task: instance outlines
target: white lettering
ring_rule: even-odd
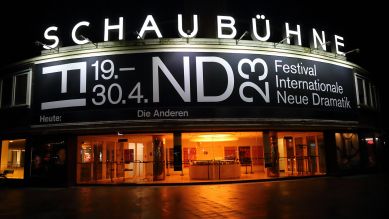
[[[193,29],[191,33],[184,33],[186,32],[183,29],[182,18],[182,14],[178,14],[178,29],[180,37],[188,38],[192,38],[196,36],[198,32],[198,19],[197,15],[193,15]],[[189,32],[189,30],[187,31]]]
[[[263,29],[265,33],[265,35],[263,37],[259,36],[257,29],[257,24],[256,20],[258,19],[258,20],[262,19],[263,21],[265,18],[265,16],[263,15],[257,15],[256,18],[252,18],[252,26],[251,37],[254,39],[261,41],[267,41],[270,37],[270,23],[268,19],[265,20],[265,27]]]
[[[229,16],[217,16],[217,34],[218,38],[232,39],[235,38],[237,32],[235,26],[234,28],[235,21],[233,17]],[[224,28],[227,28],[231,30],[231,33],[229,34],[224,34],[223,31]],[[223,23],[223,21],[229,21],[229,23]]]
[[[165,110],[160,110],[156,109],[155,111],[154,109],[153,117],[158,118],[174,118],[187,117],[189,116],[189,112],[187,111],[174,111],[169,109]]]
[[[40,123],[46,123],[57,122],[61,122],[62,120],[62,116],[52,115],[53,116],[40,115],[39,120]]]
[[[319,41],[319,44],[322,50],[325,51],[326,51],[326,46],[325,33],[323,30],[321,33],[321,39],[315,28],[313,28],[312,31],[312,37],[313,45],[313,49],[317,49],[318,48],[317,41]],[[312,46],[311,47],[312,49]]]
[[[281,64],[282,62],[282,60],[275,60],[274,64],[275,68],[275,72],[279,73],[278,72],[279,68],[282,68],[282,71],[287,74],[289,73],[294,74],[299,74],[313,76],[317,76],[317,71],[315,63],[313,66],[304,66],[302,62],[295,64],[296,65],[290,64]]]
[[[318,105],[328,107],[347,108],[351,109],[350,100],[349,102],[348,97],[336,98],[321,97],[320,95],[316,93],[312,93],[313,106],[314,105]]]
[[[159,57],[154,57],[152,58],[153,68],[152,66],[153,72],[153,102],[159,102],[160,98],[159,97],[159,69],[161,69],[162,73],[166,76],[169,81],[173,86],[178,93],[185,102],[189,102],[191,101],[190,92],[190,76],[189,57],[185,56],[183,57],[184,75],[184,89],[182,89],[182,88],[162,61]]]
[[[271,35],[271,28],[269,19],[265,19],[265,15],[257,15],[251,19],[250,31],[251,29],[251,39],[265,42],[269,40]],[[235,26],[235,19],[231,16],[217,16],[217,38],[222,39],[232,39],[236,37],[237,29]],[[184,28],[182,14],[178,14],[177,19],[177,23],[178,35],[187,39],[196,37],[197,33],[199,32],[198,21],[198,15],[193,15],[192,23],[193,27],[192,31]],[[292,44],[291,40],[293,39],[293,44],[302,46],[302,38],[300,25],[296,25],[296,30],[291,30],[289,23],[286,22],[283,29],[284,30],[283,39],[280,43],[287,41],[288,44]],[[152,15],[147,15],[147,16],[138,35],[137,39],[143,39],[147,33],[152,32],[159,38],[163,37]],[[321,49],[325,51],[327,50],[327,46],[330,41],[326,42],[325,31],[320,32],[313,28],[309,35],[310,35],[310,45],[311,49]],[[104,23],[104,41],[109,41],[109,32],[112,30],[118,31],[118,40],[124,40],[124,21],[123,17],[119,17],[119,23],[115,25],[109,25],[109,18],[105,18]],[[42,45],[46,49],[52,49],[58,47],[59,43],[59,37],[53,32],[58,31],[58,27],[52,26],[45,30],[44,35],[44,39],[54,42],[50,45]],[[87,43],[88,39],[83,39],[77,36],[78,29],[82,26],[89,26],[89,22],[85,21],[81,21],[73,27],[71,35],[73,42],[80,45]],[[344,52],[340,51],[340,48],[345,46],[343,42],[343,37],[334,35],[334,43],[332,43],[332,52],[340,55],[344,55]]]
[[[234,86],[234,78],[233,71],[231,67],[228,63],[228,62],[221,58],[217,57],[196,57],[196,66],[197,98],[198,102],[220,102],[228,98],[231,94],[233,90]],[[225,90],[223,94],[216,96],[205,96],[204,87],[204,79],[203,64],[207,62],[210,63],[217,63],[221,65],[226,70],[227,76],[227,85]]]
[[[44,37],[45,39],[54,41],[53,44],[49,45],[43,45],[43,48],[46,49],[51,49],[56,48],[59,44],[59,40],[58,36],[54,35],[49,35],[49,32],[53,31],[57,31],[58,29],[59,28],[55,26],[51,26],[46,29],[44,33]]]
[[[154,31],[156,34],[158,38],[162,38],[162,35],[152,15],[147,15],[147,16],[143,25],[139,33],[138,39],[142,38],[143,39],[146,33],[151,32],[149,31]]]
[[[78,23],[73,27],[71,35],[73,40],[74,43],[75,41],[75,43],[80,45],[88,43],[88,40],[86,39],[80,40],[77,38],[77,34],[76,33],[79,27],[82,26],[89,26],[90,23],[86,21],[83,21]]]
[[[334,40],[335,42],[333,50],[336,50],[332,52],[334,52],[339,55],[345,55],[345,53],[339,50],[339,47],[344,47],[344,43],[339,41],[343,41],[343,37],[335,35],[334,36]]]
[[[143,117],[147,118],[151,116],[151,112],[144,110],[137,110],[137,117]]]
[[[259,63],[260,64],[262,65],[263,69],[263,74],[257,77],[259,81],[264,80],[267,76],[268,72],[268,68],[266,63],[263,59],[257,58],[252,61],[248,59],[243,59],[239,61],[238,66],[238,71],[241,77],[245,79],[249,79],[249,74],[244,73],[242,70],[242,65],[245,64],[249,64],[251,73],[255,73],[255,65]],[[253,98],[245,96],[244,92],[243,92],[246,87],[249,87],[255,89],[262,97],[265,101],[265,102],[269,103],[270,102],[269,91],[269,83],[265,81],[265,92],[256,84],[252,82],[243,82],[239,89],[239,94],[243,101],[248,102],[253,102]]]
[[[123,40],[124,36],[123,31],[124,27],[123,26],[123,17],[119,17],[119,24],[117,25],[109,25],[109,18],[106,18],[104,24],[104,41],[109,41],[109,30],[119,30],[119,40]]]
[[[289,25],[290,24],[286,22],[285,25],[285,36],[283,37],[287,37],[287,43],[290,44],[291,44],[290,37],[291,39],[291,35],[293,35],[297,37],[297,40],[296,39],[294,36],[294,42],[296,45],[296,41],[297,43],[297,45],[302,46],[301,39],[300,25],[297,25],[297,29],[296,31],[290,30]]]
[[[308,105],[309,101],[307,96],[303,95],[287,95],[286,91],[280,92],[281,91],[277,91],[277,102],[280,103],[288,104],[293,105],[291,104],[304,105]]]

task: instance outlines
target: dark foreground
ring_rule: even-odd
[[[336,218],[389,218],[389,177],[385,175],[363,175],[361,176],[335,177],[326,177],[268,182],[247,183],[216,185],[160,186],[143,186],[135,187],[127,186],[51,188],[0,188],[0,219],[13,218],[73,218],[186,218],[292,218],[327,218],[331,219]]]

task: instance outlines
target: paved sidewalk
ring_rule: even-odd
[[[163,218],[267,218],[275,219],[279,218],[304,219],[309,218],[322,219],[347,218],[389,218],[389,177],[385,175],[357,175],[359,176],[336,177],[328,177],[264,182],[208,185],[166,186],[98,186],[59,188],[0,188],[0,219],[17,218],[52,218],[56,219],[65,218],[150,218],[154,219]]]

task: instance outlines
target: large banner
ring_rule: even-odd
[[[356,109],[356,103],[352,68],[316,59],[249,53],[226,53],[209,51],[202,52],[173,51],[148,52],[87,57],[40,63],[35,65],[33,75],[33,90],[32,103],[34,124],[127,120],[144,120],[220,118],[285,118],[353,120]]]

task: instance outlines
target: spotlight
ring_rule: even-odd
[[[238,45],[239,41],[246,35],[250,32],[247,31],[247,29],[241,36],[240,38],[236,40],[236,45]]]
[[[98,44],[93,42],[88,38],[83,35],[79,35],[80,38],[88,42],[89,43],[90,43],[94,45],[95,45],[96,49],[98,46]]]
[[[274,44],[275,49],[276,48],[278,44],[283,44],[286,40],[294,38],[293,37],[293,35],[290,35],[286,37],[277,43]]]
[[[360,49],[358,48],[351,50],[344,53],[345,56],[348,54],[352,53],[356,52],[354,53],[359,53],[360,51]]]

